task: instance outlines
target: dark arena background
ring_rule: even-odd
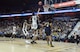
[[[0,0],[0,52],[80,52],[80,42],[79,44],[80,40],[80,0]],[[47,26],[48,25],[50,25],[47,27],[51,28],[46,30]],[[51,34],[47,34],[47,32],[51,32]],[[50,41],[50,43],[49,45],[47,41]],[[34,25],[34,28],[32,28],[32,25]],[[38,26],[37,28],[35,27]]]

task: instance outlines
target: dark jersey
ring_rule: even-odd
[[[45,27],[45,32],[48,37],[51,33],[51,27],[50,26],[46,27],[48,26]]]

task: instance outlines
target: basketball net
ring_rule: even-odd
[[[44,12],[48,12],[50,7],[50,5],[49,5],[47,0],[44,0],[44,6],[43,4]]]

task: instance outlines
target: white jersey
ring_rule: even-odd
[[[32,24],[31,29],[37,29],[38,25],[37,24],[37,16],[32,16]]]
[[[28,31],[27,30],[27,25],[28,25],[25,21],[23,24],[23,28],[22,29],[23,33],[25,36],[29,35]]]

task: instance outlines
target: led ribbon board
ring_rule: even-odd
[[[55,11],[43,12],[39,12],[38,14],[50,14],[61,13],[72,12],[76,12],[80,11],[80,9],[73,9],[69,10],[65,10]],[[14,14],[4,15],[0,15],[0,17],[9,17],[22,16],[28,16],[33,14],[31,13],[24,13],[20,14]],[[35,11],[35,16],[37,13]]]

